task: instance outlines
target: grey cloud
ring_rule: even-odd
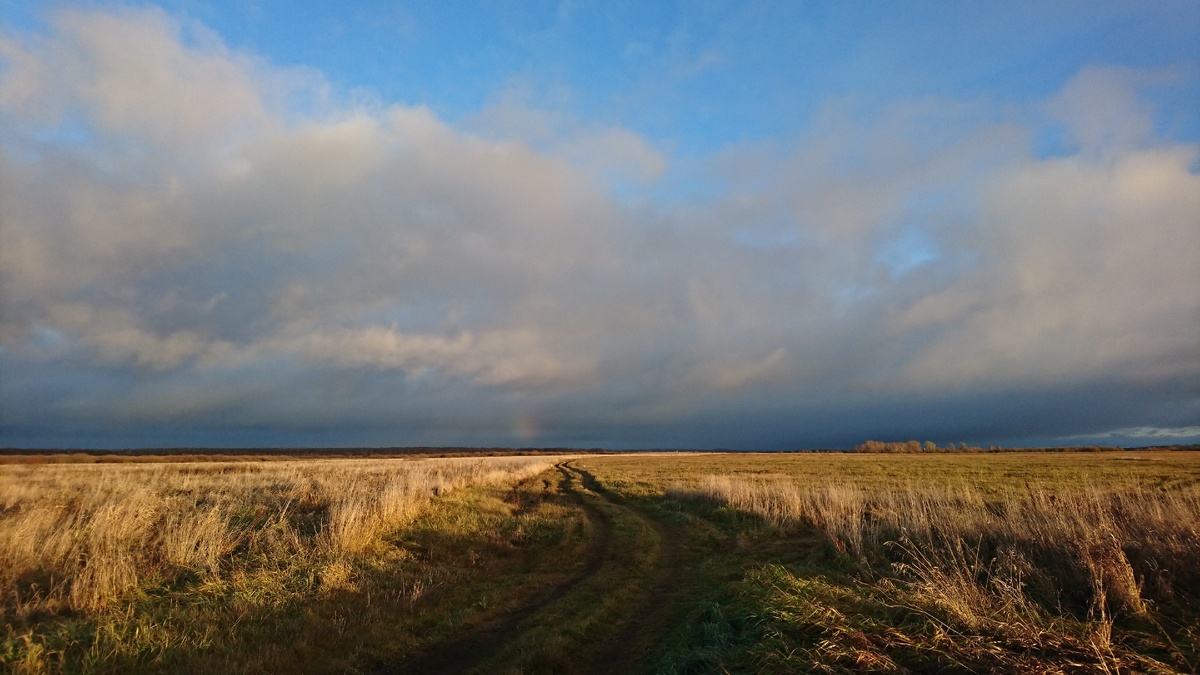
[[[1151,134],[1153,127],[1152,110],[1138,97],[1135,87],[1138,80],[1154,79],[1131,69],[1109,68],[1087,68],[1080,73],[1049,101],[1046,107],[1049,112],[1062,120],[1068,127],[1071,139],[1086,153],[1125,151],[1145,141]]]
[[[1122,427],[1181,428],[1200,410],[1200,272],[1200,181],[1196,145],[1159,140],[1135,113],[1096,117],[1096,106],[1145,111],[1129,72],[1085,71],[1045,106],[918,100],[867,113],[841,100],[786,151],[733,147],[710,164],[723,187],[717,194],[668,203],[613,198],[613,176],[643,183],[675,166],[631,131],[555,122],[548,137],[529,138],[540,115],[508,102],[459,130],[422,107],[338,104],[319,79],[273,69],[208,37],[181,39],[186,30],[156,10],[62,15],[52,37],[6,39],[0,46],[0,189],[0,349],[3,437],[14,443],[142,444],[178,433],[179,442],[518,443],[787,446],[850,443],[866,433],[908,433],[943,441],[1064,437]],[[1082,150],[1063,157],[1034,156],[1029,143],[1046,110],[1076,125]],[[284,90],[324,104],[304,115],[280,105]],[[85,119],[82,140],[45,120]]]

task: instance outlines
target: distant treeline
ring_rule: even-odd
[[[524,455],[633,454],[648,452],[710,452],[715,453],[746,452],[724,449],[646,449],[618,451],[599,448],[533,447],[432,447],[388,447],[372,448],[350,447],[308,448],[202,448],[56,449],[0,448],[0,464],[148,462],[259,461],[332,458],[473,457]],[[869,440],[853,448],[855,452],[874,453],[965,453],[1006,452],[1068,452],[1200,450],[1200,445],[1166,445],[1129,448],[1110,446],[1083,446],[1036,448],[1009,448],[998,446],[972,446],[965,443],[941,445],[928,441],[888,442]],[[826,449],[798,449],[774,453],[842,453],[846,450]]]
[[[945,453],[956,452],[969,453],[1000,452],[1028,452],[1032,451],[1053,452],[1092,452],[1142,450],[1197,450],[1200,446],[1190,445],[1151,446],[1138,448],[1127,448],[1116,446],[1101,446],[1095,445],[1040,448],[1009,448],[993,445],[985,447],[969,445],[965,443],[938,445],[931,441],[922,442],[914,440],[895,442],[869,440],[854,447],[856,452],[875,453]]]
[[[951,444],[940,446],[931,441],[920,441],[914,440],[895,442],[889,442],[873,440],[868,440],[854,447],[856,452],[879,453],[935,453],[958,452],[997,452],[1005,450],[999,446],[970,446],[965,443]]]

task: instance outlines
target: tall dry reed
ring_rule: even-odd
[[[0,465],[0,586],[7,591],[0,610],[4,615],[104,608],[147,581],[186,574],[215,577],[235,559],[242,565],[265,560],[294,560],[308,556],[333,556],[365,549],[415,516],[434,496],[466,486],[511,481],[542,471],[555,460],[543,457],[499,457],[475,459],[320,460],[249,463],[66,465]]]
[[[671,491],[677,497],[707,499],[779,524],[808,526],[826,535],[833,544],[876,577],[900,575],[968,624],[999,618],[1011,620],[1043,608],[1065,609],[1081,615],[1146,614],[1149,603],[1184,608],[1200,603],[1200,492],[1194,485],[1176,490],[1082,487],[1056,491],[1032,487],[989,493],[967,484],[946,485],[898,484],[889,488],[867,490],[851,484],[803,485],[784,480],[764,481],[711,475],[690,486],[677,486]]]

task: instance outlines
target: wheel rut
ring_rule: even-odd
[[[628,621],[603,642],[602,650],[592,661],[591,667],[586,670],[589,675],[627,674],[645,670],[649,658],[661,640],[678,605],[682,590],[680,581],[686,574],[685,558],[686,554],[678,532],[669,525],[634,508],[625,507],[654,529],[658,538],[658,552],[655,568],[649,577],[649,584],[644,586],[640,601],[627,610]],[[576,468],[584,477],[584,485],[612,503],[620,503],[588,471]]]
[[[490,658],[519,633],[524,623],[545,607],[569,594],[576,586],[597,574],[601,569],[612,542],[612,524],[607,514],[588,502],[574,485],[574,479],[580,477],[565,462],[554,467],[561,473],[560,490],[570,499],[580,505],[595,533],[585,566],[580,572],[539,595],[536,599],[504,617],[471,629],[465,633],[435,646],[427,652],[397,666],[380,669],[379,673],[408,673],[424,675],[458,674],[468,671]]]
[[[649,659],[669,628],[682,596],[681,580],[688,571],[689,559],[677,525],[667,523],[642,509],[626,503],[603,487],[591,473],[570,461],[556,465],[561,476],[559,485],[562,495],[580,506],[595,533],[583,569],[506,616],[472,628],[439,644],[410,660],[378,671],[382,673],[415,673],[429,675],[467,672],[486,664],[526,630],[552,624],[554,611],[547,607],[578,590],[584,593],[579,587],[604,571],[606,578],[613,576],[611,555],[612,547],[633,543],[614,541],[614,525],[609,511],[654,531],[657,541],[651,569],[643,572],[629,571],[627,576],[618,572],[613,591],[627,592],[636,585],[635,600],[620,608],[618,616],[603,620],[585,645],[580,645],[569,671],[591,675],[626,674],[645,670]]]

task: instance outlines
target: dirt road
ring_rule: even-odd
[[[682,544],[681,528],[649,510],[627,503],[601,486],[592,474],[569,461],[555,467],[561,475],[559,497],[583,509],[592,533],[585,564],[577,574],[530,601],[508,615],[470,629],[435,646],[413,660],[382,672],[434,674],[478,672],[528,671],[582,673],[597,675],[634,673],[645,669],[659,642],[671,627],[680,603],[682,583],[692,568],[691,555]]]

